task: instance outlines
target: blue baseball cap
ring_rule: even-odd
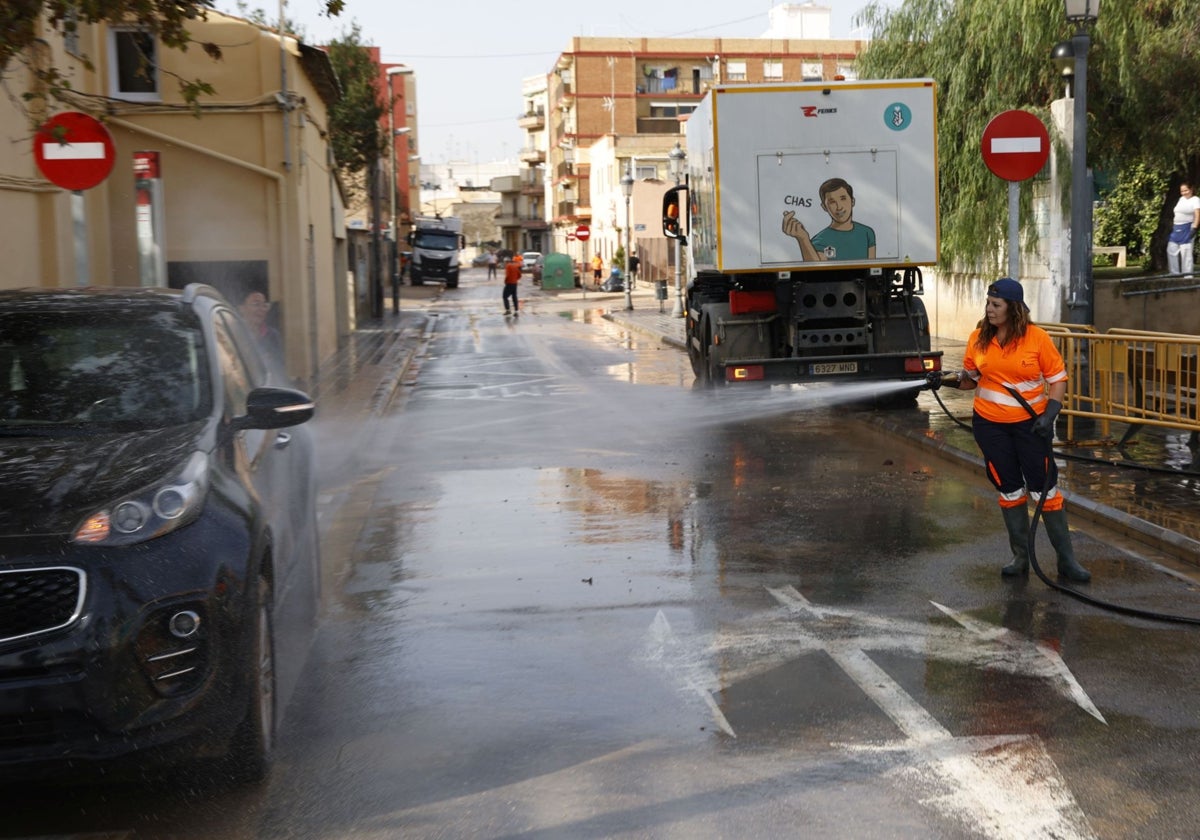
[[[990,285],[987,290],[987,295],[1000,298],[1011,302],[1024,303],[1023,298],[1023,288],[1019,282],[1011,278],[1006,277],[997,280]]]

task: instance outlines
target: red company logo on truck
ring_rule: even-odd
[[[802,113],[806,117],[815,117],[819,115],[832,114],[837,114],[837,108],[820,108],[816,106],[801,106]]]

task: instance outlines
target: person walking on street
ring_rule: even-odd
[[[631,289],[636,287],[637,274],[640,267],[640,259],[635,252],[630,255],[628,262],[628,277]]]
[[[504,288],[502,297],[505,309],[505,314],[519,315],[517,289],[521,274],[521,263],[515,259],[506,262],[504,274]],[[511,311],[509,302],[511,297]]]
[[[1061,355],[1046,332],[1032,323],[1019,281],[1003,277],[988,286],[985,315],[968,339],[958,385],[961,390],[975,390],[973,421],[974,437],[984,457],[986,473],[999,492],[999,504],[1009,537],[1013,561],[1000,570],[1005,577],[1026,574],[1029,567],[1028,544],[1030,524],[1026,498],[1033,496],[1036,502],[1045,493],[1042,510],[1045,530],[1056,553],[1058,575],[1077,582],[1087,582],[1092,575],[1076,562],[1062,495],[1056,486],[1057,472],[1052,455],[1054,424],[1065,397],[1067,374]]]
[[[490,250],[487,255],[487,273],[488,280],[496,279],[497,274],[497,257],[495,251]]]
[[[1182,182],[1179,188],[1181,195],[1174,208],[1172,227],[1167,246],[1168,269],[1171,274],[1193,274],[1193,241],[1200,223],[1200,198],[1195,195],[1189,182]]]
[[[599,286],[601,282],[603,266],[603,262],[599,254],[595,254],[591,261],[591,265],[593,273],[593,279],[594,285]]]

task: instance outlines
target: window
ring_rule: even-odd
[[[823,79],[823,67],[821,62],[817,61],[803,61],[801,70],[803,80],[808,81],[819,81]]]
[[[763,65],[763,74],[764,80],[771,81],[779,81],[783,80],[783,65],[782,61],[768,60],[764,60]]]
[[[133,101],[162,101],[159,91],[156,41],[151,33],[134,29],[113,28],[109,30],[109,68],[110,76],[109,89],[111,97]]]
[[[726,68],[726,81],[746,81],[746,63],[744,60],[732,61],[727,61]]]
[[[62,25],[64,48],[68,54],[78,57],[81,55],[79,46],[78,17],[78,11],[71,7],[66,13],[63,19]]]
[[[650,102],[650,118],[673,118],[692,113],[695,109],[695,103],[671,102]]]
[[[855,66],[851,64],[839,64],[836,72],[847,80],[855,80],[858,78]]]

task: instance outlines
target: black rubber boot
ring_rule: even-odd
[[[1057,555],[1057,569],[1059,575],[1075,582],[1085,583],[1091,580],[1091,573],[1079,565],[1075,559],[1065,510],[1043,511],[1042,516],[1046,532]]]
[[[1002,576],[1014,576],[1026,574],[1029,568],[1028,541],[1030,524],[1027,508],[1024,504],[1018,507],[1001,508],[1004,521],[1008,532],[1013,559],[1011,563],[1001,569]]]

